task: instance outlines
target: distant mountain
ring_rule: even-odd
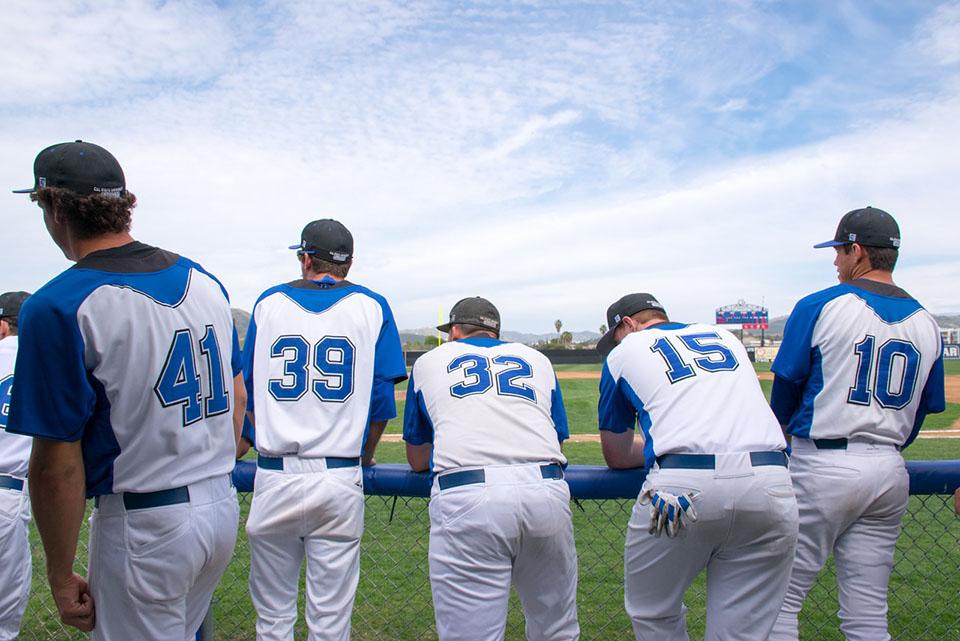
[[[558,335],[554,332],[539,334],[508,331],[503,331],[502,338],[507,341],[516,342],[531,345],[556,339]],[[435,337],[437,332],[436,328],[419,328],[417,329],[406,329],[400,330],[401,341],[406,343],[413,342],[422,342],[424,337]],[[586,331],[571,332],[574,343],[590,342],[599,340],[600,334],[596,332]]]
[[[786,315],[770,319],[769,323],[769,327],[765,332],[767,337],[781,336],[782,337],[785,325],[790,315]],[[934,317],[941,328],[953,328],[960,327],[960,314],[953,314],[943,315],[933,314]],[[760,337],[760,330],[748,330],[743,333]]]

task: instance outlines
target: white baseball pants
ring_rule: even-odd
[[[257,469],[254,496],[246,526],[251,553],[250,590],[257,617],[257,641],[292,641],[297,614],[300,567],[306,556],[306,617],[309,641],[347,641],[350,637],[351,617],[359,575],[360,540],[363,532],[364,504],[361,466],[327,469],[324,458],[304,459],[283,456],[283,470]]]
[[[894,549],[908,501],[909,479],[902,456],[894,446],[851,441],[845,450],[818,450],[811,440],[794,438],[792,444],[791,473],[797,493],[800,513],[800,531],[795,561],[789,585],[777,623],[769,639],[773,641],[794,641],[798,639],[798,615],[808,592],[832,552],[835,558],[841,621],[840,628],[848,641],[886,641],[891,638],[887,630],[887,590],[894,557]]]
[[[229,476],[223,475],[188,485],[189,502],[142,509],[125,509],[122,494],[102,496],[90,519],[89,580],[96,610],[96,623],[90,638],[94,641],[193,641],[207,611],[215,588],[233,555],[239,519],[239,506]]]
[[[649,535],[650,505],[635,504],[629,524],[625,546],[625,605],[638,641],[688,641],[683,594],[701,571],[707,571],[706,641],[756,641],[765,639],[774,623],[786,587],[797,537],[797,505],[787,468],[779,466],[751,466],[748,453],[716,454],[716,469],[661,469],[653,467],[643,488],[651,487],[677,494],[693,492],[698,521],[688,523],[676,538]]]
[[[30,507],[27,487],[25,483],[23,490],[0,488],[0,587],[0,641],[10,641],[18,636],[21,620],[29,598],[32,570],[31,553],[28,538],[28,525],[30,518]]]
[[[429,567],[437,630],[440,641],[499,641],[504,639],[511,582],[516,589],[526,618],[526,638],[530,641],[574,641],[580,638],[576,607],[577,561],[569,503],[570,495],[566,481],[542,478],[540,465],[486,466],[484,482],[442,490],[435,479],[429,507],[431,526],[429,548]]]

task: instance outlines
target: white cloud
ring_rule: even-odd
[[[14,0],[3,5],[4,18],[0,23],[0,84],[4,88],[0,105],[41,105],[55,108],[66,103],[81,103],[126,96],[139,88],[138,83],[201,83],[213,77],[225,64],[231,43],[227,26],[213,6],[205,2],[183,2],[157,3],[146,0],[101,0],[90,2]]]
[[[960,3],[955,2],[941,5],[921,26],[918,31],[918,48],[942,65],[960,63]]]
[[[752,82],[817,45],[822,33],[748,4],[722,10],[673,6],[655,14],[618,6],[571,16],[555,4],[468,5],[453,12],[443,3],[279,2],[220,9],[209,3],[112,2],[77,6],[62,0],[59,13],[77,17],[36,19],[25,2],[13,4],[14,23],[30,22],[29,31],[0,33],[0,78],[14,88],[0,103],[0,185],[23,186],[30,182],[30,159],[45,145],[82,136],[115,151],[138,198],[134,231],[139,238],[185,253],[221,276],[239,306],[248,307],[264,287],[297,276],[290,245],[308,219],[331,216],[345,221],[358,240],[354,278],[388,295],[404,328],[433,324],[437,309],[465,295],[484,294],[501,306],[507,326],[535,331],[559,316],[569,328],[597,328],[608,303],[629,289],[656,292],[678,318],[710,319],[714,307],[741,299],[767,302],[774,314],[786,312],[798,296],[833,282],[832,257],[809,246],[830,236],[842,212],[869,202],[895,213],[904,228],[903,281],[908,290],[948,308],[949,297],[917,274],[953,273],[957,253],[943,229],[951,218],[943,204],[957,201],[958,87],[944,77],[940,95],[893,94],[895,109],[866,101],[859,124],[816,143],[729,157],[698,142],[717,117],[735,136],[795,117],[790,99],[774,110],[751,94]],[[18,240],[5,255],[2,289],[35,288],[66,263],[46,237],[34,209],[23,198],[0,194],[6,234]],[[808,107],[828,100],[842,79],[827,74],[790,90]],[[59,96],[77,93],[81,76],[96,67],[105,71],[82,90],[96,99],[61,103]],[[50,59],[45,77],[23,71]],[[63,35],[53,43],[42,34],[52,29]],[[747,111],[762,115],[736,122]]]

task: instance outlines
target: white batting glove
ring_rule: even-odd
[[[696,511],[693,505],[693,492],[688,492],[678,496],[664,491],[650,488],[642,492],[638,500],[641,505],[650,504],[650,519],[649,533],[658,537],[664,532],[671,538],[675,537],[688,521],[697,521]]]

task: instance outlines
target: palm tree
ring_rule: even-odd
[[[562,321],[558,319],[559,320],[556,320],[554,325],[556,330],[558,334],[558,341],[560,340],[561,334],[562,324],[563,326]]]
[[[599,329],[601,336],[605,334],[606,333],[608,329],[606,325],[604,324],[602,324]]]

